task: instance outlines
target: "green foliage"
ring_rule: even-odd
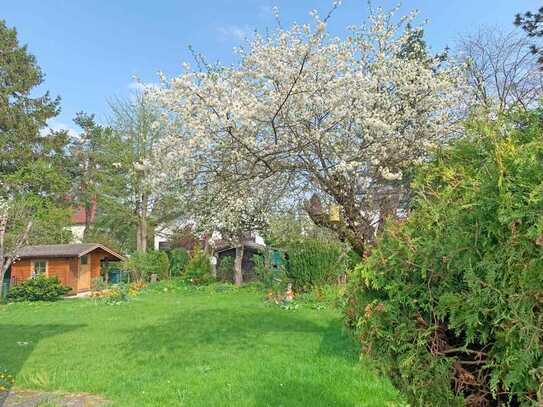
[[[270,261],[264,255],[256,254],[252,256],[252,260],[256,274],[266,289],[271,291],[275,295],[284,294],[289,281],[284,264],[278,267],[270,267]]]
[[[218,262],[217,269],[217,280],[224,282],[232,282],[234,279],[234,264],[235,260],[233,256],[221,256]]]
[[[55,301],[59,299],[70,291],[70,288],[62,286],[59,280],[55,277],[49,278],[43,275],[39,275],[35,277],[27,280],[11,288],[8,294],[8,299],[13,302],[30,301]]]
[[[543,219],[543,148],[541,111],[510,116],[493,122],[475,121],[468,125],[469,136],[438,153],[434,161],[421,168],[413,185],[416,196],[411,216],[402,223],[390,224],[367,260],[356,268],[352,275],[345,309],[348,325],[355,330],[365,353],[372,355],[415,405],[509,404],[529,406],[541,401],[543,346],[543,275],[542,271]]]
[[[197,247],[193,252],[190,260],[186,267],[185,272],[183,277],[189,282],[196,285],[205,285],[211,283],[214,279],[212,275],[212,267],[209,256],[206,255],[202,250]]]
[[[291,243],[287,246],[288,258],[288,263],[287,274],[293,285],[296,290],[307,290],[315,286],[332,283],[336,281],[339,276],[346,273],[349,263],[349,258],[346,250],[343,245],[332,240],[328,241],[316,239],[309,239]]]
[[[189,253],[185,249],[177,248],[172,250],[168,253],[169,257],[170,265],[170,276],[181,276],[183,273],[190,259]]]
[[[126,261],[121,264],[121,269],[131,272],[134,280],[148,280],[152,274],[156,274],[161,279],[165,279],[169,277],[170,264],[168,256],[165,252],[159,251],[149,251],[147,252],[134,252]]]
[[[0,144],[0,180],[5,181],[4,177],[16,174],[20,177],[26,177],[27,182],[31,180],[32,191],[39,192],[47,190],[56,183],[48,184],[50,172],[46,171],[40,175],[36,167],[61,168],[62,159],[65,155],[64,147],[68,137],[66,132],[51,133],[46,136],[40,135],[40,130],[45,127],[47,121],[58,114],[60,99],[51,100],[48,93],[34,96],[35,88],[43,82],[43,75],[34,56],[29,53],[26,46],[19,46],[16,30],[7,27],[6,22],[0,19],[0,101],[0,127],[1,131]]]
[[[11,387],[15,384],[15,380],[14,376],[7,371],[7,370],[0,368],[0,394],[4,392],[9,391]]]
[[[299,241],[302,236],[306,239],[315,240],[337,241],[337,235],[328,229],[317,225],[310,219],[304,209],[300,211],[289,212],[273,215],[271,218],[269,227],[265,231],[265,240],[267,244],[276,247],[285,248],[293,242]]]

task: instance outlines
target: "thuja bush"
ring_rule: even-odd
[[[410,398],[413,405],[535,405],[542,402],[543,352],[543,147],[541,110],[500,119],[493,122],[472,122],[467,129],[469,137],[438,153],[434,161],[420,169],[413,186],[415,193],[414,205],[409,218],[403,222],[389,224],[369,257],[357,267],[350,280],[345,310],[348,325],[355,331],[364,352],[377,359],[391,378]]]
[[[184,271],[190,259],[189,253],[185,249],[181,248],[177,248],[172,250],[168,253],[170,268],[170,276],[180,276]]]
[[[309,239],[290,243],[287,247],[288,259],[287,275],[296,290],[307,290],[315,286],[332,283],[336,281],[338,277],[346,272],[350,261],[347,249],[343,247],[341,243],[334,241],[328,241],[317,239]]]
[[[222,282],[232,282],[234,279],[234,262],[235,260],[233,256],[227,256],[229,255],[220,257],[218,262],[217,269],[217,279]]]
[[[212,265],[209,256],[202,251],[199,247],[196,247],[191,254],[190,260],[185,268],[183,276],[186,281],[196,285],[207,285],[215,280],[212,274]]]

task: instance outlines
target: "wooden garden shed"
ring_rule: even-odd
[[[41,245],[35,246],[27,246],[22,249],[17,260],[11,265],[11,281],[15,284],[42,273],[49,277],[56,276],[62,284],[72,289],[71,293],[78,293],[90,291],[92,280],[100,276],[102,262],[109,261],[124,261],[124,257],[103,245],[90,243],[86,244],[80,244]]]

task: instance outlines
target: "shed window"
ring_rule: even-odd
[[[47,262],[46,260],[34,260],[33,263],[33,275],[35,276],[41,274],[46,274]]]
[[[82,256],[81,256],[80,260],[80,264],[83,265],[87,265],[88,263],[88,256],[86,255]]]

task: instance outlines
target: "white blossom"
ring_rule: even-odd
[[[280,185],[289,184],[288,193],[319,192],[339,203],[349,202],[351,213],[367,218],[375,201],[373,194],[378,186],[399,181],[407,167],[425,158],[430,147],[446,142],[458,131],[457,122],[463,112],[462,97],[465,84],[461,69],[431,56],[419,58],[405,56],[404,52],[409,43],[415,12],[394,22],[394,12],[379,11],[360,27],[351,27],[348,37],[343,39],[327,34],[326,19],[321,19],[316,11],[312,12],[315,25],[294,25],[287,29],[278,28],[274,34],[267,36],[255,35],[246,46],[236,50],[240,63],[229,67],[215,66],[203,72],[185,68],[185,72],[163,83],[163,87],[151,91],[166,113],[161,125],[168,128],[168,135],[161,144],[159,170],[173,179],[197,179],[205,174],[221,174],[211,177],[218,183],[253,182],[251,186],[241,188],[249,193],[225,206],[235,217],[244,217],[242,208],[256,206],[249,200],[264,180]],[[229,214],[220,214],[228,223]]]

